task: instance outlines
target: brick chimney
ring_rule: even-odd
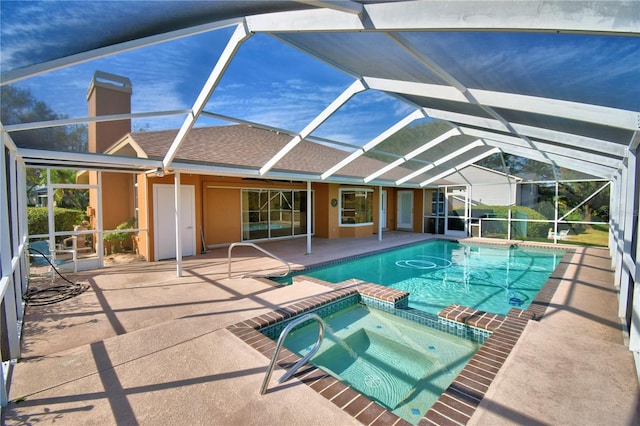
[[[101,71],[96,71],[93,77],[87,92],[88,112],[89,117],[119,114],[131,114],[131,105],[132,85],[129,79],[125,77]],[[101,122],[91,122],[88,126],[88,151],[94,153],[102,153],[121,138],[131,131],[131,119]]]

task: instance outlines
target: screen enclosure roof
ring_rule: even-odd
[[[188,144],[190,130],[211,119],[244,124],[287,135],[287,143],[259,167],[226,170],[231,175],[421,187],[491,155],[502,152],[554,165],[554,170],[569,169],[598,178],[612,180],[640,139],[640,3],[633,1],[388,1],[231,1],[1,2],[1,85],[18,84],[41,75],[179,39],[184,40],[211,32],[224,31],[226,40],[207,76],[194,76],[199,88],[190,105],[175,111],[152,110],[134,111],[128,118],[178,115],[177,134],[161,160],[121,159],[121,165],[128,169],[171,169],[225,174],[224,165],[182,163],[178,152],[183,144]],[[275,124],[265,120],[233,116],[216,105],[217,90],[241,49],[263,40],[267,36],[275,45],[301,52],[338,73],[341,90],[307,121]],[[341,160],[322,170],[286,170],[284,160],[302,141],[322,144],[341,151]],[[40,150],[17,148],[27,163],[42,164],[57,158],[69,165],[95,167],[103,160],[114,168],[118,159],[106,160],[104,155],[76,154],[73,158]],[[359,116],[350,112],[374,107],[381,98],[399,107],[373,134],[364,132]],[[27,129],[89,122],[88,117],[74,117],[46,123],[2,123],[4,135]],[[340,172],[361,156],[373,158],[386,166],[346,180]],[[323,136],[323,125],[339,118],[348,137]],[[318,96],[313,87],[307,88],[303,97]],[[92,120],[112,120],[117,117],[103,116]],[[295,109],[298,98],[285,107]],[[43,25],[44,20],[54,21],[56,25]],[[319,71],[309,66],[309,75]]]

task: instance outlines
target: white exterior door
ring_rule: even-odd
[[[175,207],[175,189],[174,185],[157,184],[153,185],[154,207],[154,251],[156,260],[168,259],[176,257]],[[193,185],[181,185],[181,191],[180,195],[181,205],[181,234],[182,256],[190,256],[195,255],[196,250],[195,245],[196,237],[195,226],[195,190]]]
[[[446,194],[446,207],[445,234],[450,236],[459,237],[464,237],[468,235],[467,226],[467,220],[469,213],[468,209],[469,205],[466,187],[448,187]]]
[[[397,191],[397,229],[413,229],[413,191]]]

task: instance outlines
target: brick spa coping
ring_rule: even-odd
[[[558,266],[526,311],[514,307],[504,316],[485,312],[459,305],[451,305],[439,312],[438,316],[446,320],[492,332],[490,336],[420,421],[418,425],[464,425],[469,421],[485,395],[489,387],[520,337],[529,320],[538,320],[542,318],[569,264],[572,251],[568,250]],[[399,309],[406,308],[408,293],[355,279],[338,284],[329,283],[306,276],[296,276],[294,282],[309,281],[329,287],[331,291],[228,326],[227,330],[271,360],[277,343],[263,334],[258,330],[355,295],[366,296],[395,305]],[[407,421],[399,417],[369,398],[339,381],[315,366],[307,364],[293,376],[364,424],[377,426],[390,425],[411,425]],[[283,346],[276,363],[280,367],[287,370],[301,358]]]

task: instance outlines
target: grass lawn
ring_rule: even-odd
[[[558,243],[563,244],[572,244],[581,245],[606,247],[608,246],[609,238],[608,231],[601,229],[592,228],[586,229],[577,235],[572,229],[569,233],[568,236],[565,240],[558,240]],[[507,239],[507,234],[487,233],[482,235],[485,237],[490,238]],[[546,238],[534,237],[530,237],[528,240],[548,243],[553,241]]]
[[[600,246],[607,247],[609,240],[609,235],[607,231],[591,228],[585,229],[582,233],[576,234],[569,232],[568,238],[560,242],[564,243],[572,243],[586,245]]]

